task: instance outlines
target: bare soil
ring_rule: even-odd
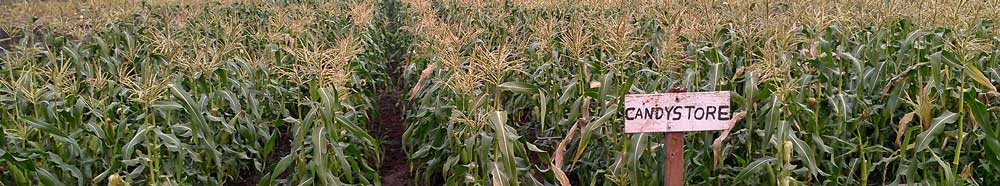
[[[403,122],[402,114],[399,106],[401,92],[397,90],[389,90],[381,89],[378,94],[379,112],[379,116],[376,122],[369,125],[369,130],[383,142],[382,166],[380,167],[379,172],[384,186],[398,186],[411,185],[409,170],[407,163],[407,153],[403,150],[402,143],[402,136],[406,128]]]

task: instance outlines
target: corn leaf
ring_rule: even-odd
[[[939,116],[933,119],[930,124],[930,128],[926,129],[925,131],[920,133],[917,137],[914,148],[914,152],[920,152],[928,148],[930,142],[934,140],[944,129],[945,125],[953,123],[958,119],[959,115],[950,111],[946,111]]]

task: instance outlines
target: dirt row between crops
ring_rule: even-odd
[[[377,123],[370,123],[366,126],[370,132],[382,141],[382,165],[378,168],[382,186],[401,186],[413,184],[407,163],[408,157],[402,142],[403,135],[407,127],[404,123],[402,107],[404,103],[402,93],[404,84],[402,80],[402,67],[406,58],[406,51],[409,45],[401,40],[394,40],[387,43],[391,49],[385,50],[387,58],[385,65],[387,83],[376,89],[378,108]],[[397,1],[382,6],[388,6],[390,10],[384,12],[389,23],[382,25],[386,29],[397,33],[402,31],[397,13],[400,6]]]
[[[405,130],[399,105],[400,101],[400,91],[396,90],[391,90],[383,89],[378,94],[379,109],[378,107],[379,115],[378,122],[369,126],[372,133],[382,140],[382,147],[383,151],[382,158],[382,165],[379,171],[383,186],[397,186],[408,185],[410,182],[406,158],[407,154],[402,148],[402,136]]]

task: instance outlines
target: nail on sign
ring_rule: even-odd
[[[663,132],[699,131],[716,130],[726,130],[729,126],[729,121],[733,115],[730,105],[730,94],[727,90],[717,92],[700,92],[653,94],[640,94],[626,95],[624,112],[626,133]]]

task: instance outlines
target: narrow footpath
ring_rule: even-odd
[[[395,33],[382,40],[387,58],[385,62],[386,83],[376,90],[378,107],[378,118],[373,120],[367,125],[370,133],[381,140],[382,146],[382,165],[378,168],[381,180],[382,186],[406,186],[412,184],[411,175],[407,162],[408,157],[403,148],[402,138],[406,128],[404,121],[402,109],[404,105],[402,94],[404,85],[402,78],[402,67],[405,59],[406,52],[410,46],[410,35],[405,33],[401,28],[400,11],[401,3],[395,0],[382,1],[384,20],[383,29]]]
[[[378,93],[379,113],[379,117],[376,123],[372,123],[369,130],[382,141],[382,147],[383,151],[382,160],[382,166],[379,170],[383,186],[402,186],[410,184],[409,171],[407,163],[407,155],[402,146],[402,136],[406,128],[403,123],[402,114],[400,110],[400,96],[401,92],[397,90],[389,90],[383,89]]]

